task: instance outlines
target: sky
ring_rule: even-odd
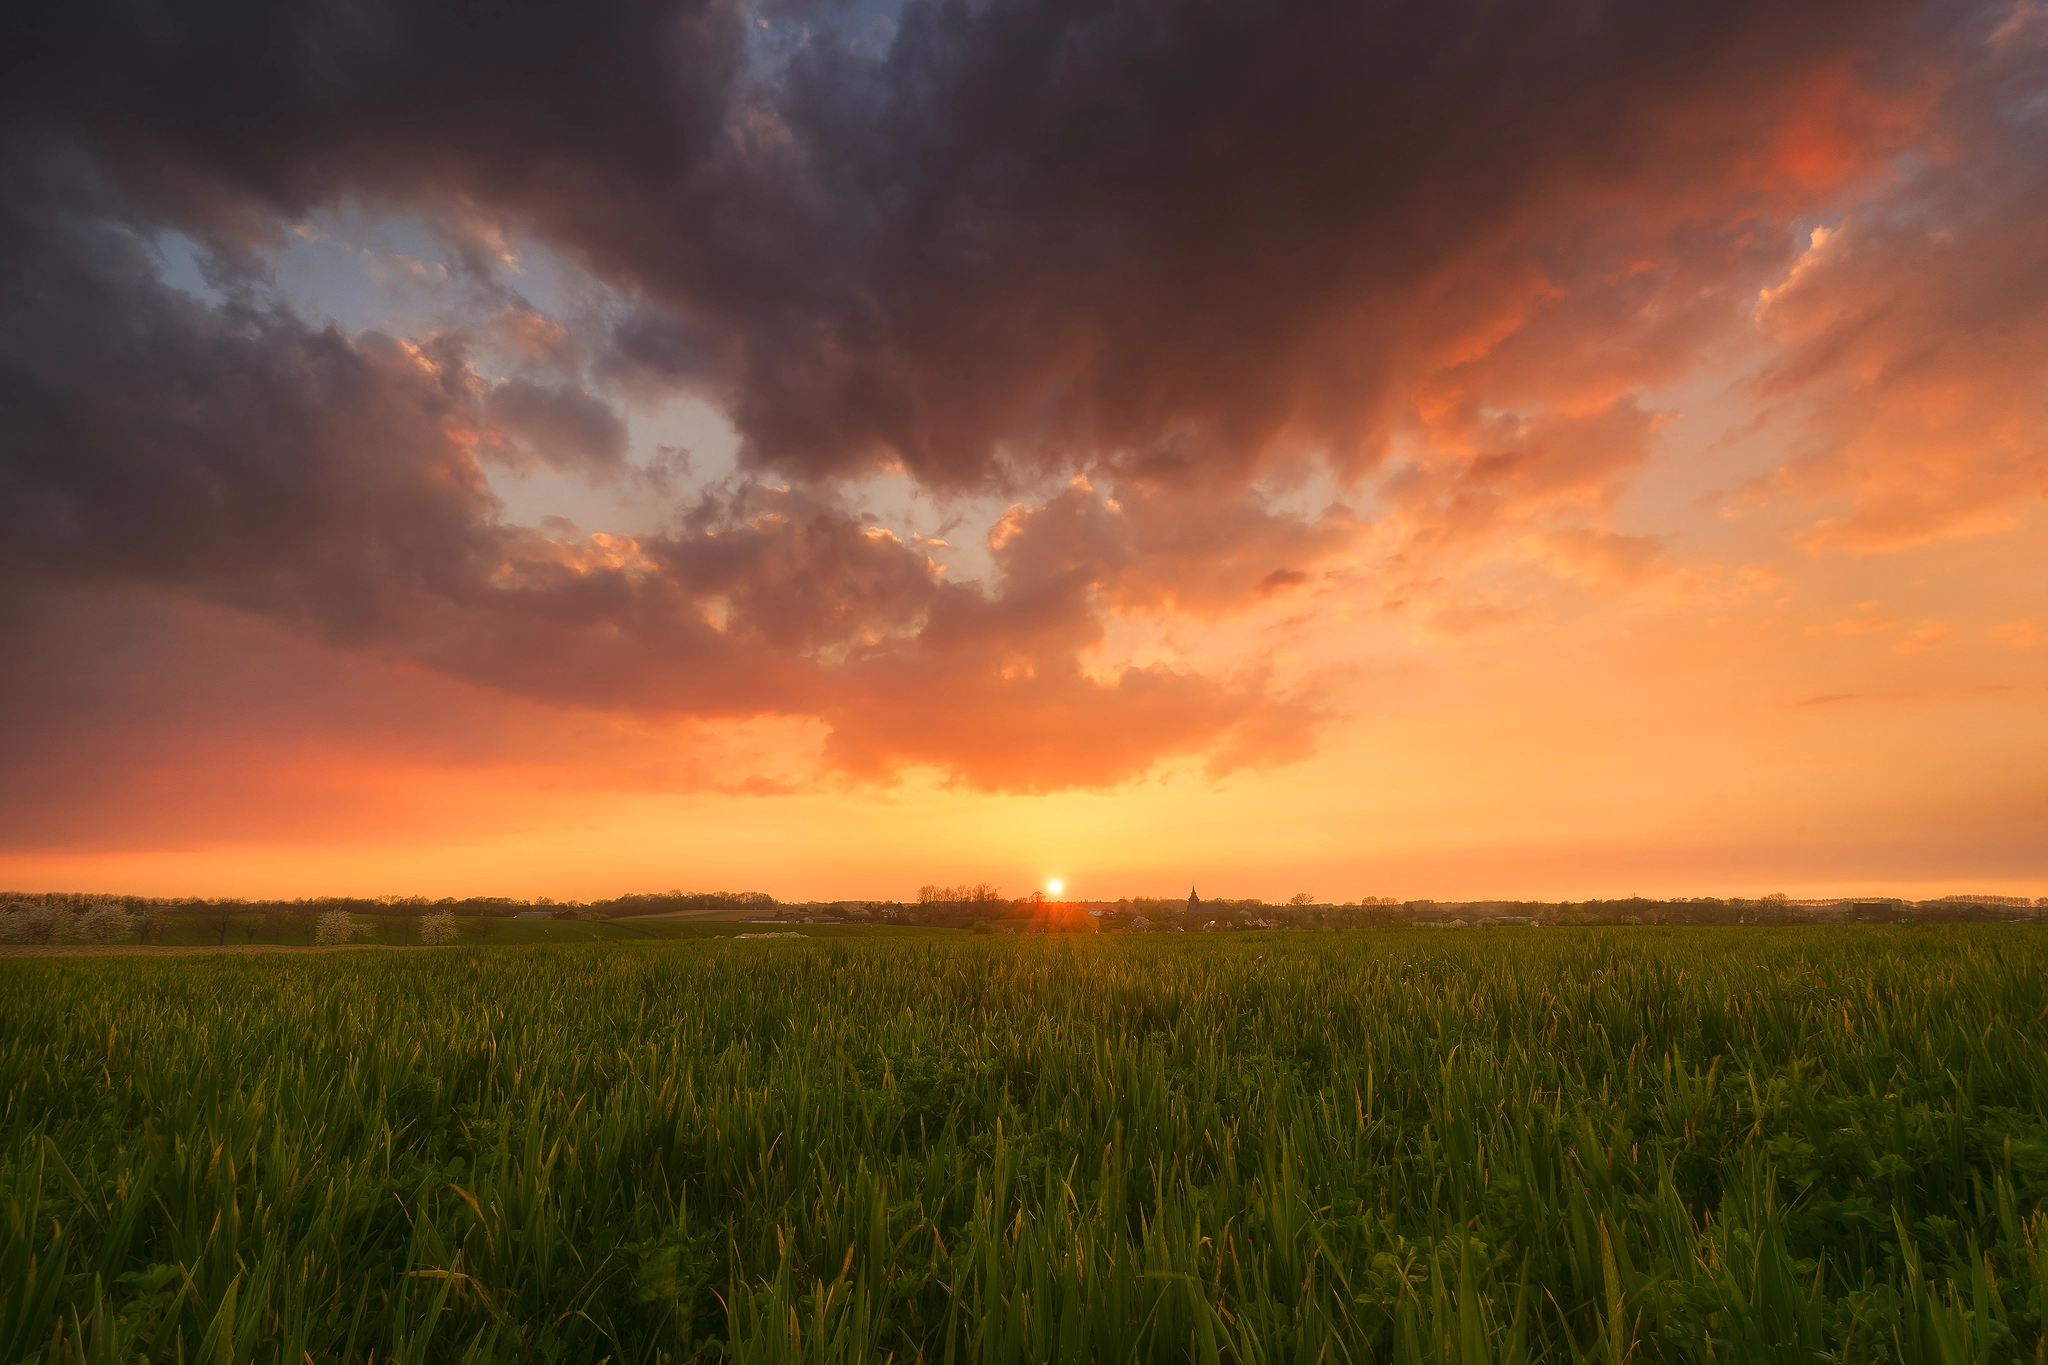
[[[579,6],[484,6],[440,0],[34,4],[0,61],[0,886],[170,895],[479,894],[589,899],[637,890],[759,889],[785,899],[908,898],[929,881],[1070,894],[1558,899],[1624,895],[2048,893],[2048,6],[2031,0],[1272,4],[1233,0],[598,0]]]

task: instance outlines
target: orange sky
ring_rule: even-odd
[[[15,648],[0,688],[0,887],[241,896],[414,893],[595,898],[639,889],[761,889],[783,898],[909,898],[921,883],[990,881],[1017,895],[1057,877],[1078,898],[1184,893],[1327,899],[2048,891],[2048,18],[2034,5],[1845,5],[1832,20],[1739,3],[1712,17],[1616,16],[1588,29],[1521,18],[1231,27],[1192,6],[1169,35],[1120,16],[1049,41],[1061,19],[1003,0],[979,8],[859,6],[889,42],[713,4],[675,69],[643,69],[628,19],[594,25],[527,95],[544,120],[471,123],[399,61],[409,47],[482,109],[530,69],[515,47],[454,60],[408,29],[382,56],[337,48],[319,99],[280,93],[269,143],[208,121],[200,86],[266,70],[262,32],[163,71],[145,42],[94,58],[157,102],[36,87],[37,131],[8,184],[0,471],[0,620]],[[1389,68],[1363,91],[1346,53]]]

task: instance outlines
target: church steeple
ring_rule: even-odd
[[[1198,912],[1200,907],[1200,901],[1192,884],[1187,903],[1187,913],[1192,916]]]

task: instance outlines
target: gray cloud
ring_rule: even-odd
[[[13,19],[0,77],[0,593],[137,585],[257,612],[292,629],[550,702],[705,716],[787,713],[825,717],[837,762],[866,773],[926,761],[994,787],[1117,781],[1172,753],[1219,752],[1225,765],[1298,752],[1318,718],[1261,677],[1083,668],[1110,611],[1223,614],[1276,592],[1304,591],[1350,533],[1346,513],[1306,522],[1249,492],[1273,468],[1318,458],[1345,478],[1375,467],[1416,404],[1416,375],[1457,369],[1516,298],[1651,266],[1643,284],[1597,287],[1570,317],[1589,336],[1654,308],[1659,279],[1687,300],[1641,348],[1665,373],[1712,317],[1734,316],[1734,279],[1820,190],[1779,166],[1788,118],[1815,89],[1845,89],[1878,105],[1982,44],[1989,8],[1896,0],[1496,6],[1121,0],[917,0],[880,44],[874,24],[820,24],[755,66],[749,11],[721,0],[501,8],[379,0],[33,4]],[[493,294],[497,332],[534,367],[493,388],[473,370],[464,335],[351,335],[307,323],[263,286],[256,245],[343,198],[441,222],[472,274],[490,275],[499,231],[543,240],[627,301],[591,355]],[[1522,420],[1464,383],[1441,404],[1474,456],[1394,480],[1388,505],[1453,541],[1567,501],[1604,508],[1641,457],[1653,417],[1616,392]],[[646,538],[571,540],[504,523],[477,460],[507,454],[603,479],[620,472],[625,442],[617,413],[578,378],[638,395],[682,387],[718,402],[742,433],[742,475]],[[1069,490],[1027,507],[994,545],[995,580],[961,585],[835,503],[832,479],[900,466],[929,491],[1044,489],[1046,478],[1086,469],[1123,504]],[[220,274],[215,302],[165,288],[146,242],[168,226],[204,242]],[[1513,357],[1524,394],[1542,390],[1557,334]],[[1839,142],[1888,148],[1844,96]]]
[[[624,470],[628,436],[625,422],[609,405],[579,388],[512,379],[493,387],[484,403],[484,416],[510,439],[521,453],[559,472],[580,472],[595,478],[615,478]]]

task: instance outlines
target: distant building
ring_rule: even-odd
[[[1201,904],[1194,888],[1192,887],[1187,901],[1186,912],[1191,917],[1195,916],[1199,910]]]
[[[513,918],[521,920],[542,919],[552,919],[552,912],[547,910],[524,910],[516,912]]]

